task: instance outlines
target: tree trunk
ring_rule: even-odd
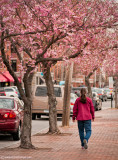
[[[89,77],[85,76],[85,83],[88,89],[88,98],[89,96],[92,100],[92,96],[91,85],[89,81]]]
[[[73,65],[72,63],[70,68],[70,66],[69,63],[66,71],[65,85],[64,92],[63,108],[62,125],[63,126],[69,126],[70,112],[70,99],[71,87],[72,75]]]
[[[52,79],[50,69],[50,67],[47,67],[47,69],[45,69],[44,75],[47,88],[48,101],[49,109],[49,133],[53,134],[54,133],[58,133],[60,132],[57,126],[57,112],[56,107],[57,103],[56,98],[54,94],[54,88]]]
[[[31,99],[27,99],[24,104],[24,116],[22,130],[21,138],[21,142],[20,147],[23,148],[27,149],[31,148],[35,148],[34,147],[31,142],[31,128],[32,128],[31,124],[32,120],[31,111],[31,106],[32,102]]]
[[[6,57],[5,48],[4,40],[2,38],[1,43],[1,51],[3,62],[7,68],[7,69],[11,75],[14,79],[14,81],[15,81],[19,91],[21,95],[21,97],[24,103],[24,116],[23,123],[21,127],[21,142],[20,147],[23,148],[33,148],[32,144],[31,143],[31,108],[32,100],[30,98],[28,99],[25,95],[23,91],[22,86],[21,86],[17,77],[9,62]],[[29,83],[30,81],[30,87],[31,89],[31,84],[32,78],[31,76]],[[4,33],[4,31],[2,34],[3,37]],[[30,97],[32,96],[28,96]]]
[[[31,140],[31,136],[32,122],[32,109],[31,111],[32,107],[32,88],[31,90],[32,86],[32,82],[34,74],[34,71],[33,73],[25,74],[23,79],[25,90],[25,97],[22,97],[24,102],[24,114],[23,125],[21,138],[21,142],[20,147],[23,148],[27,149],[31,148],[35,148],[32,144]]]
[[[118,87],[118,83],[115,79],[115,108],[118,108],[118,94],[117,96],[118,93],[117,91],[118,89],[117,85]]]
[[[86,76],[85,77],[85,83],[88,89],[88,98],[89,96],[92,100],[92,94],[91,85],[89,81],[90,78],[97,69],[97,67],[96,67],[92,70],[94,71],[92,71]]]

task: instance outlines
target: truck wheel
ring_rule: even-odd
[[[36,120],[36,113],[32,113],[32,120]]]
[[[20,128],[20,124],[19,126],[17,132],[12,134],[14,142],[15,141],[21,140],[20,139],[21,132]]]

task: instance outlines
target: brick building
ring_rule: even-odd
[[[8,42],[5,46],[5,48],[6,56],[9,61],[9,63],[10,63],[18,78],[20,82],[22,82],[22,78],[24,73],[19,70],[19,67],[20,61],[17,57],[16,52],[15,54],[13,49],[9,44]],[[12,86],[15,85],[14,80],[13,78],[7,70],[6,66],[2,63],[2,60],[0,60],[0,87],[8,86]],[[43,77],[42,70],[40,66],[41,65],[39,65],[36,73],[34,79],[35,82],[32,82],[38,85],[39,83],[40,85],[42,81],[44,81],[42,77]],[[23,55],[24,54],[20,55],[23,56]],[[1,57],[1,52],[0,55]],[[25,54],[24,56],[26,56]]]

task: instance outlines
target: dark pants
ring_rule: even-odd
[[[88,141],[91,135],[91,120],[85,120],[83,121],[78,121],[78,126],[79,134],[81,142],[81,146],[84,146],[83,140],[86,139],[88,143]]]

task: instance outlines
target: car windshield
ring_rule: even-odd
[[[102,90],[98,90],[98,93],[102,93]]]
[[[103,91],[107,92],[110,92],[110,89],[106,89]]]
[[[93,92],[102,93],[102,90],[98,89],[92,89]]]
[[[14,100],[12,99],[7,99],[3,98],[2,100],[0,97],[0,109],[13,109],[14,107]]]
[[[41,96],[46,97],[47,95],[47,87],[39,87],[41,86],[37,87],[35,94],[35,96]],[[56,97],[61,97],[62,96],[61,92],[61,88],[57,87],[54,87],[54,93]]]

